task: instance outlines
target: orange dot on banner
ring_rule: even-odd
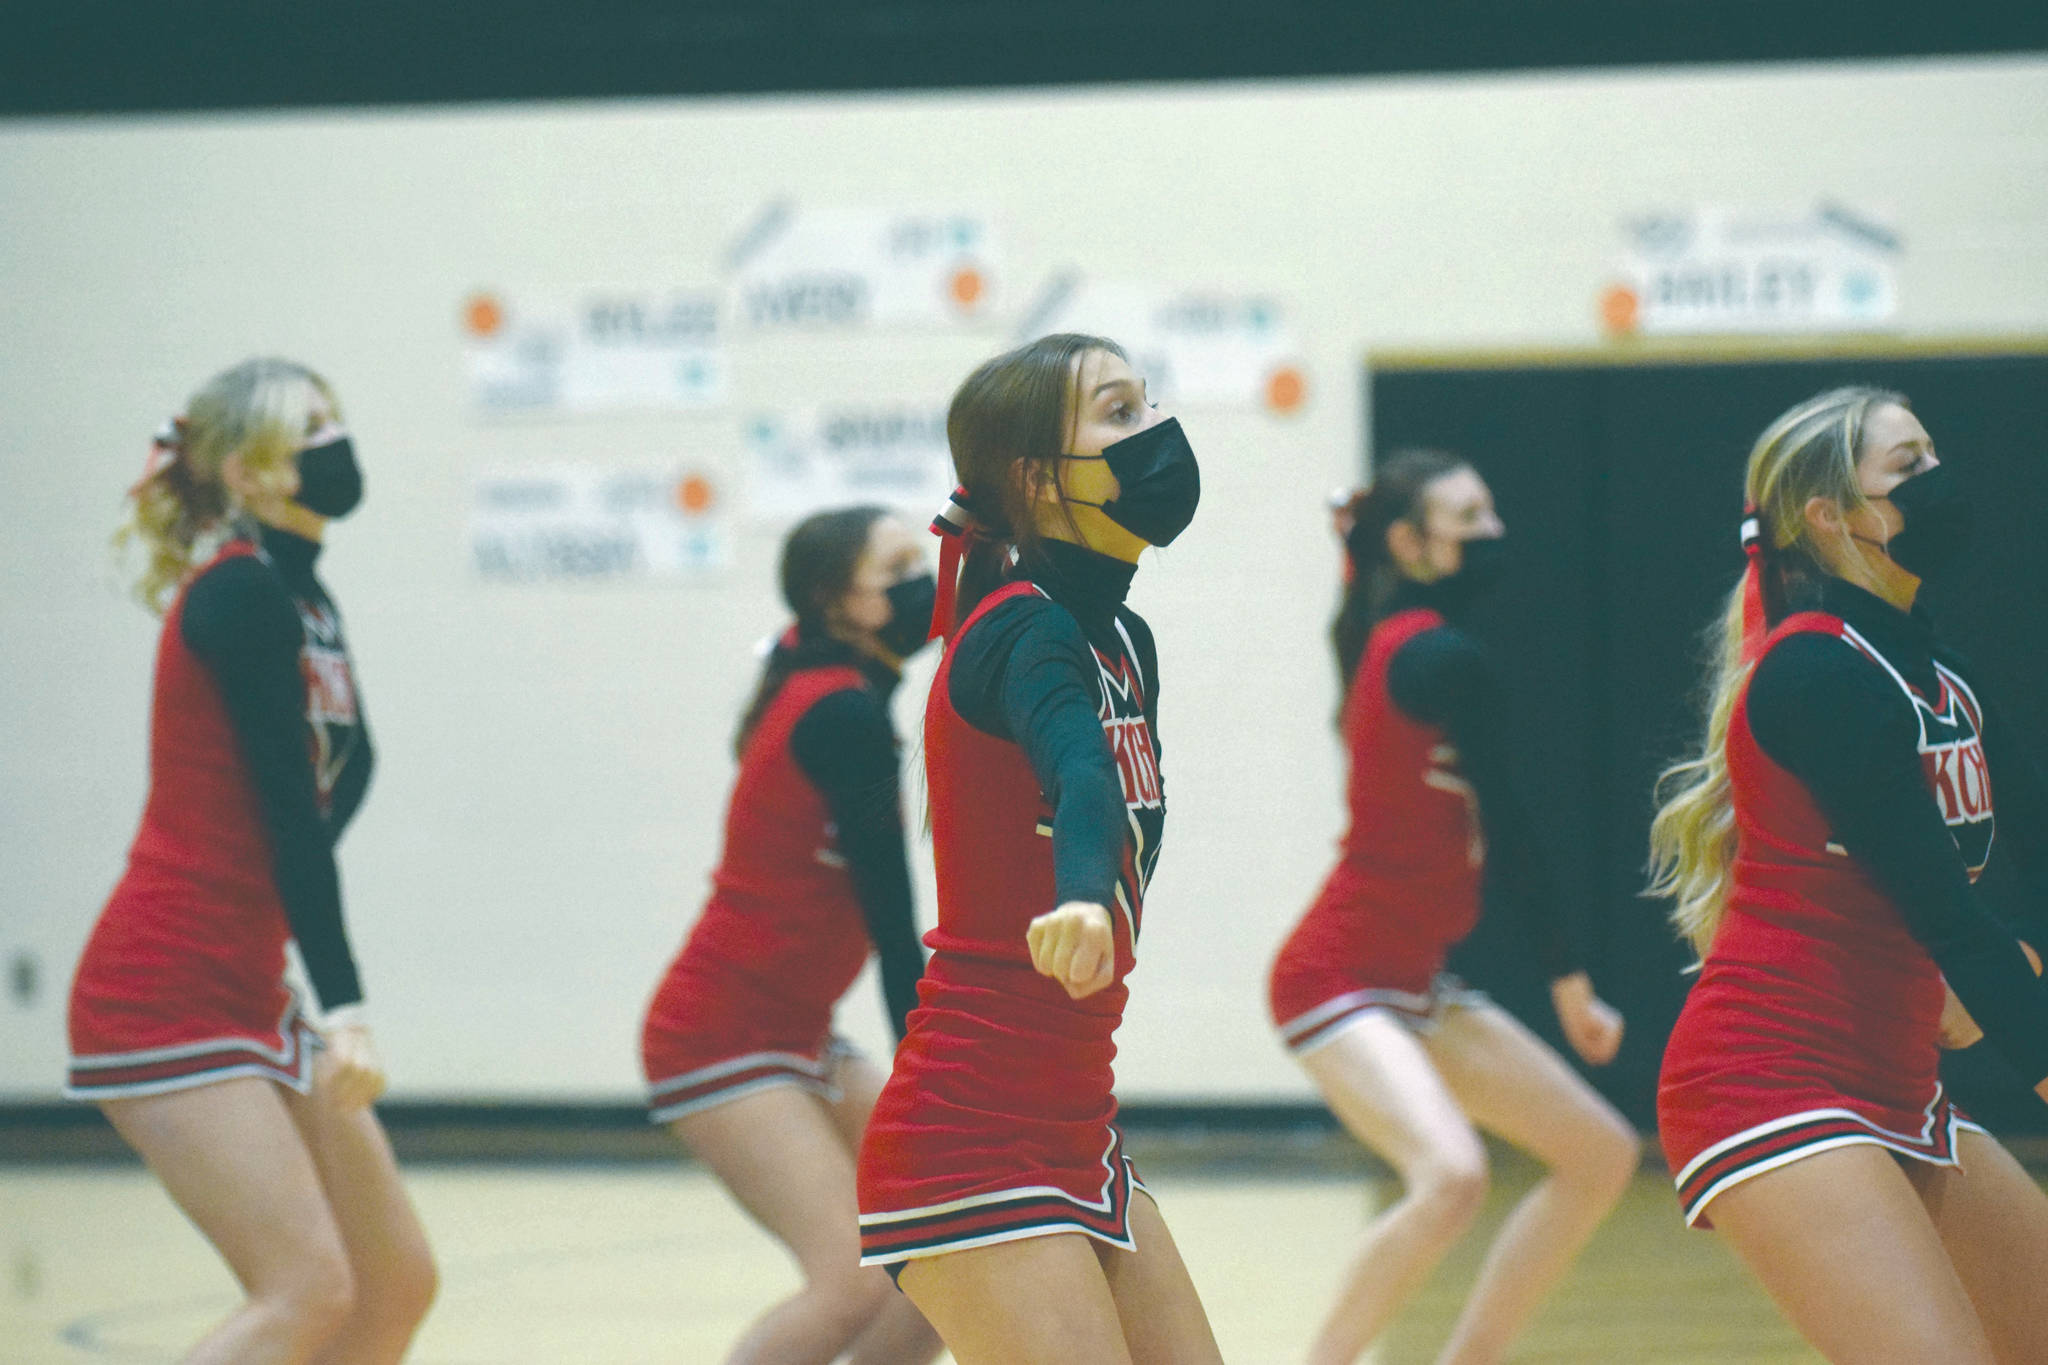
[[[1291,412],[1302,404],[1306,396],[1306,381],[1300,371],[1290,366],[1282,366],[1269,376],[1266,388],[1266,400],[1269,407],[1277,412]]]
[[[504,311],[497,299],[489,294],[476,294],[469,299],[464,309],[464,320],[467,330],[474,336],[485,338],[495,335],[504,323]]]
[[[1602,322],[1609,332],[1619,335],[1632,333],[1637,329],[1639,321],[1639,298],[1629,286],[1616,284],[1606,289],[1600,297],[1599,305]]]
[[[683,478],[678,484],[675,495],[678,506],[686,513],[700,514],[709,510],[715,501],[715,491],[709,480],[700,475],[692,474]]]
[[[963,266],[954,273],[949,282],[950,293],[955,303],[964,310],[972,310],[981,299],[986,289],[986,282],[980,272],[972,266]]]

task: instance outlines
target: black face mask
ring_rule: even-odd
[[[936,593],[936,578],[928,573],[892,584],[885,592],[892,612],[890,620],[876,632],[877,641],[899,658],[908,658],[927,643]]]
[[[1200,499],[1200,477],[1196,458],[1177,419],[1169,419],[1105,448],[1100,456],[1067,456],[1071,459],[1104,459],[1119,482],[1120,496],[1104,504],[1073,501],[1080,505],[1097,507],[1112,521],[1154,546],[1168,546],[1192,521]]]
[[[1462,543],[1460,569],[1452,577],[1470,593],[1484,592],[1503,580],[1509,562],[1505,537],[1465,539]]]
[[[1900,483],[1882,500],[1889,501],[1901,512],[1905,525],[1882,546],[1891,559],[1903,569],[1925,581],[1949,567],[1969,546],[1974,528],[1974,510],[1963,487],[1946,465],[1937,465]]]
[[[1461,566],[1457,571],[1427,585],[1429,596],[1452,612],[1461,610],[1503,580],[1509,561],[1505,539],[1501,537],[1466,539],[1461,542]]]
[[[345,517],[359,505],[363,495],[363,479],[350,439],[344,436],[300,451],[297,460],[301,486],[293,500],[308,511],[329,519]]]

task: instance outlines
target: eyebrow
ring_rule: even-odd
[[[1091,401],[1109,390],[1120,387],[1129,388],[1135,387],[1133,380],[1123,378],[1118,378],[1105,382],[1097,387],[1091,395]]]

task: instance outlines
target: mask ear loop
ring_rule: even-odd
[[[1764,544],[1759,513],[1753,504],[1747,504],[1740,530],[1740,539],[1747,558],[1741,601],[1742,620],[1741,661],[1744,666],[1753,665],[1761,655],[1768,632],[1762,590]]]
[[[926,640],[948,638],[958,623],[954,620],[962,562],[969,543],[988,539],[987,534],[972,510],[967,489],[963,486],[955,488],[946,506],[935,516],[930,528],[942,541],[933,612]]]

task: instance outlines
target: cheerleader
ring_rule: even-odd
[[[1638,1160],[1634,1132],[1563,1060],[1505,1011],[1443,970],[1446,953],[1476,925],[1486,871],[1529,923],[1565,1037],[1587,1063],[1607,1064],[1621,1043],[1622,1019],[1594,995],[1508,772],[1507,702],[1487,656],[1459,624],[1471,599],[1499,576],[1504,529],[1485,483],[1465,462],[1420,450],[1390,457],[1369,488],[1338,509],[1352,576],[1333,632],[1345,697],[1340,723],[1350,752],[1350,831],[1319,897],[1282,947],[1270,975],[1270,1006],[1284,1040],[1347,1128],[1398,1172],[1403,1196],[1371,1223],[1308,1358],[1327,1365],[1355,1360],[1393,1319],[1479,1212],[1487,1187],[1486,1158],[1475,1125],[1530,1153],[1549,1169],[1500,1230],[1440,1361],[1498,1361],[1627,1186]]]
[[[1937,1079],[1938,1048],[1985,1036],[2048,1097],[2048,997],[2023,948],[1971,890],[1996,845],[2015,856],[2033,894],[2048,895],[2048,785],[1914,605],[1922,581],[1941,573],[1970,542],[1969,505],[1902,395],[1845,387],[1796,405],[1765,429],[1748,458],[1747,573],[1727,608],[1702,751],[1667,772],[1651,838],[1653,891],[1675,898],[1674,920],[1702,962],[1662,1061],[1659,1128],[1688,1224],[1721,1233],[1809,1342],[1832,1362],[2032,1363],[2048,1359],[2048,1199],[1999,1144],[1952,1107]]]
[[[952,635],[927,703],[924,742],[940,900],[930,962],[893,1071],[869,1123],[858,1166],[863,1263],[889,1267],[962,1365],[1094,1362],[1189,1365],[1221,1359],[1195,1290],[1161,1216],[1135,1175],[1115,1119],[1111,1062],[1166,812],[1158,763],[1158,662],[1151,631],[1123,602],[1143,548],[1170,543],[1192,520],[1200,492],[1196,460],[1178,423],[1156,413],[1120,347],[1099,338],[1055,334],[984,363],[953,396],[947,432],[961,488],[935,528],[947,537],[934,623]]]
[[[156,439],[122,537],[148,552],[137,596],[165,619],[156,656],[148,799],[125,872],[95,925],[78,966],[69,1005],[69,1096],[96,1103],[232,1268],[246,1298],[184,1358],[190,1362],[398,1361],[436,1292],[435,1264],[371,1104],[386,1085],[343,921],[333,845],[364,799],[372,751],[339,614],[314,572],[327,524],[357,506],[363,481],[331,388],[308,369],[282,360],[252,360],[215,377]],[[283,980],[287,941],[296,941],[321,1012],[310,1016]]]
[[[826,1364],[847,1351],[858,1365],[928,1362],[940,1349],[933,1332],[879,1271],[860,1267],[853,1160],[883,1076],[832,1032],[832,1010],[875,950],[890,1016],[900,1038],[922,968],[912,907],[899,793],[898,746],[888,712],[903,660],[925,644],[935,585],[911,531],[876,506],[818,513],[795,527],[783,548],[779,581],[796,622],[772,649],[735,739],[739,763],[713,895],[650,1003],[641,1039],[651,1118],[666,1125],[798,1262],[805,1284],[758,1319],[728,1357],[729,1363]]]

